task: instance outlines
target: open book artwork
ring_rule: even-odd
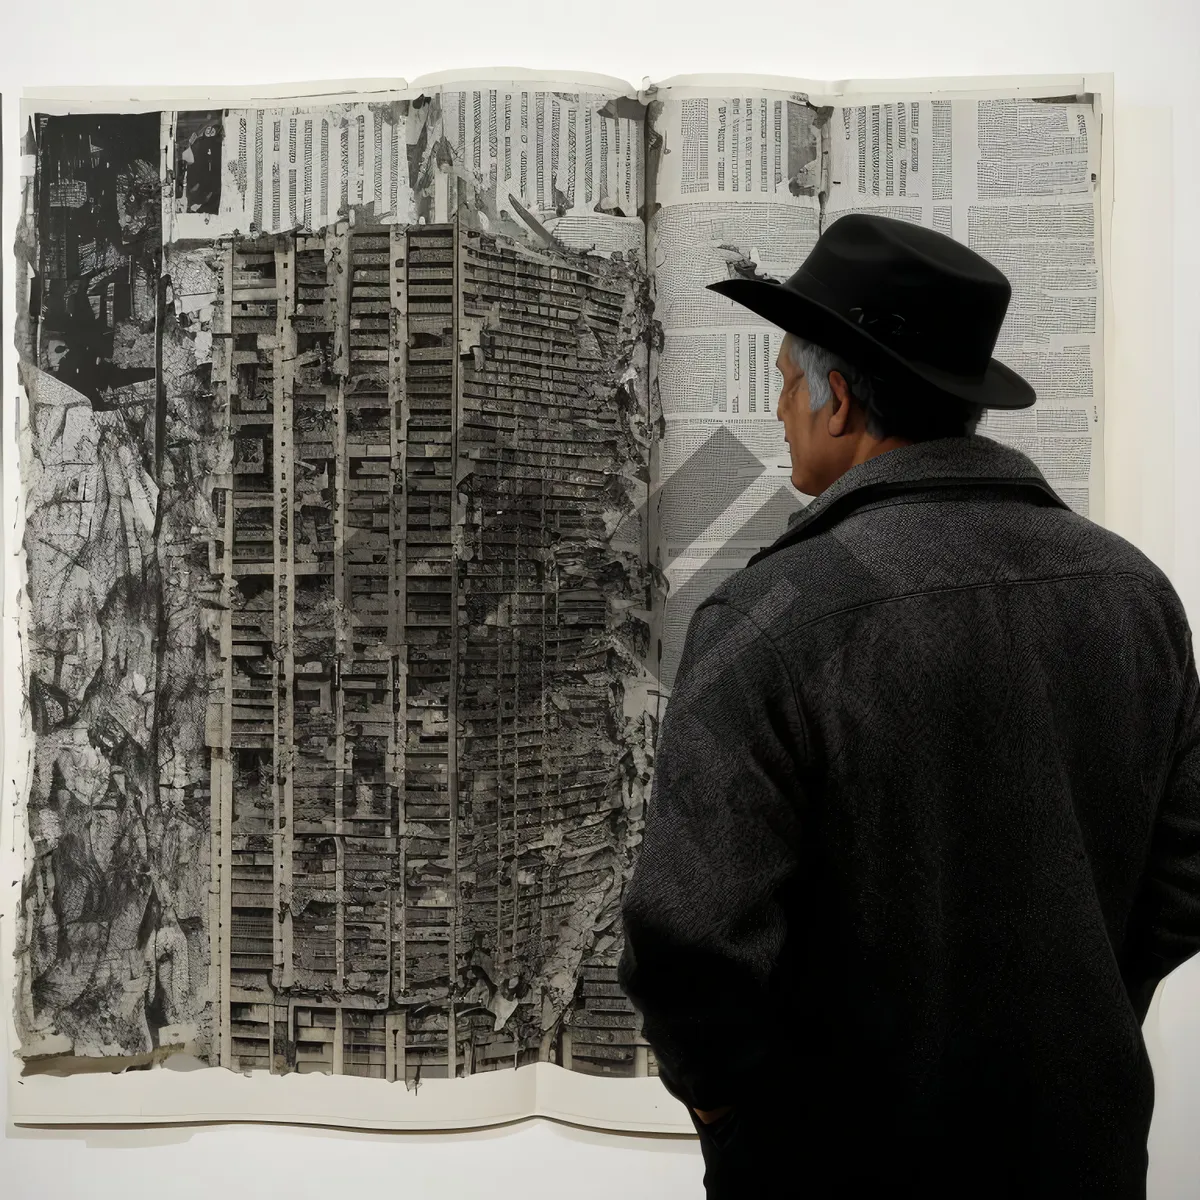
[[[635,862],[653,778],[655,743],[692,610],[801,509],[776,412],[778,331],[704,286],[737,273],[787,277],[842,214],[867,210],[933,227],[965,242],[1006,272],[1015,291],[996,355],[1035,384],[1036,408],[987,416],[979,432],[1025,449],[1070,506],[1099,520],[1102,464],[1101,95],[1079,79],[920,90],[901,82],[870,90],[752,77],[687,77],[657,86],[509,73],[299,95],[44,95],[24,101],[18,324],[24,572],[18,621],[25,701],[16,776],[24,848],[13,961],[19,1085],[10,1088],[15,1119],[147,1120],[260,1112],[342,1123],[468,1125],[540,1111],[613,1126],[692,1129],[656,1079],[655,1059],[617,982],[621,892]],[[216,1071],[126,1070],[184,1062]]]

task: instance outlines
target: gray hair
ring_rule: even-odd
[[[837,354],[793,334],[788,334],[788,354],[793,365],[803,371],[808,382],[810,397],[810,411],[820,411],[833,397],[828,375],[835,370],[843,375],[853,395],[865,409],[867,432],[874,438],[882,439],[899,432],[894,427],[894,422],[880,406],[880,398],[874,380],[865,370],[848,362]],[[981,405],[964,405],[963,437],[973,435],[986,410]]]

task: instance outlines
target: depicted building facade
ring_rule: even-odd
[[[636,267],[559,250],[522,247],[453,223],[410,226],[342,225],[316,237],[290,235],[235,242],[225,250],[213,379],[232,445],[231,462],[212,493],[220,534],[210,545],[210,569],[223,580],[222,681],[210,700],[213,890],[214,1061],[241,1069],[316,1070],[409,1080],[548,1061],[595,1073],[645,1074],[655,1067],[616,979],[620,893],[637,839],[646,752],[621,714],[620,637],[627,609],[645,601],[645,577],[607,544],[618,484],[632,452],[622,405]]]

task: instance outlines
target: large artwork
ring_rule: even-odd
[[[36,747],[28,809],[34,857],[25,885],[20,1017],[26,1056],[152,1058],[179,1048],[230,1068],[336,1072],[412,1081],[545,1060],[596,1073],[646,1074],[651,1063],[616,983],[620,896],[640,830],[654,721],[643,678],[653,594],[641,521],[649,469],[647,363],[651,308],[635,200],[642,168],[642,107],[619,113],[605,96],[537,91],[504,97],[502,151],[494,90],[324,108],[30,117],[26,150],[35,157],[22,244],[30,278],[22,360],[27,419],[28,702]],[[513,169],[512,103],[533,136]],[[605,235],[601,252],[554,234],[563,225]]]
[[[732,76],[637,90],[593,82],[498,81],[240,103],[25,103],[17,256],[23,581],[16,602],[23,723],[14,812],[23,814],[14,1002],[26,1104],[57,1105],[90,1074],[189,1061],[258,1078],[323,1073],[408,1083],[539,1074],[578,1084],[568,1119],[601,1119],[601,1076],[644,1082],[650,1113],[663,1099],[654,1057],[617,982],[621,901],[651,799],[655,745],[695,605],[783,530],[801,505],[775,409],[780,332],[705,286],[734,274],[791,275],[827,226],[848,212],[873,211],[944,230],[997,263],[1013,281],[1013,303],[995,353],[1038,387],[1035,410],[989,414],[979,432],[1022,448],[1076,510],[1100,516],[1103,390],[1096,97],[1084,92],[829,96]],[[515,1088],[463,1121],[525,1114]],[[67,1090],[37,1089],[66,1074]]]

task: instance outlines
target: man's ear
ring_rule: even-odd
[[[852,406],[851,392],[843,375],[836,370],[831,371],[828,378],[832,394],[830,403],[826,406],[830,411],[827,428],[830,435],[835,437],[841,436],[848,431]]]

